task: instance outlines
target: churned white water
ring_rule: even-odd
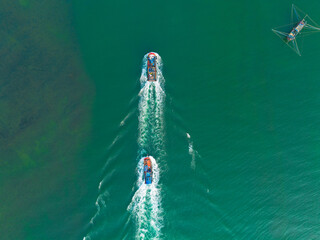
[[[147,67],[147,55],[145,55],[143,62],[142,72],[140,80],[141,86],[139,106],[139,127],[138,125],[139,135],[137,140],[139,148],[138,153],[137,175],[136,190],[131,202],[128,207],[128,211],[130,211],[134,217],[136,224],[136,239],[159,239],[161,236],[161,230],[163,226],[163,212],[161,206],[161,185],[159,182],[161,169],[154,157],[160,160],[165,156],[164,143],[164,121],[163,110],[165,98],[165,92],[163,91],[164,81],[161,70],[162,63],[159,55],[157,55],[157,82],[148,82],[146,69]],[[150,154],[155,157],[149,156],[152,162],[153,174],[153,180],[152,184],[146,185],[143,178],[143,158]]]

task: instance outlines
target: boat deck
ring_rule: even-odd
[[[304,27],[306,25],[306,21],[304,19],[300,21],[296,27],[294,27],[288,35],[287,38],[288,41],[291,41],[295,39],[300,32]]]
[[[147,70],[147,77],[148,81],[156,81],[157,79],[156,61],[156,55],[151,53],[151,54],[148,55],[147,59],[148,63]]]

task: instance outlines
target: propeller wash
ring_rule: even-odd
[[[164,146],[164,123],[163,110],[165,99],[165,94],[163,90],[164,82],[161,69],[162,64],[160,56],[155,53],[150,53],[144,56],[143,63],[142,72],[140,80],[141,86],[139,106],[139,122],[138,131],[139,129],[138,144],[139,148],[138,153],[137,176],[136,189],[132,200],[127,209],[131,212],[134,218],[136,226],[136,239],[159,239],[161,236],[161,230],[163,226],[163,212],[161,206],[161,185],[159,184],[160,174],[160,168],[158,164],[162,161],[165,155]],[[154,157],[150,156],[151,153]]]

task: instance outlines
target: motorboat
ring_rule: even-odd
[[[145,184],[151,184],[152,182],[152,177],[153,173],[152,170],[152,166],[151,159],[149,157],[145,157],[147,158],[144,158],[144,176]]]

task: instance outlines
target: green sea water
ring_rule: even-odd
[[[24,0],[20,1],[3,1],[1,7],[1,31],[3,35],[0,53],[5,63],[1,66],[0,93],[0,175],[0,239],[217,239],[221,240],[230,239],[319,239],[320,233],[320,118],[319,77],[320,35],[305,37],[301,43],[302,57],[298,56],[270,31],[274,27],[287,24],[290,19],[291,1],[121,1],[83,0],[63,2]],[[151,51],[157,52],[161,58],[161,84],[145,85],[144,80],[145,54]],[[157,176],[154,185],[147,190],[141,184],[141,156],[152,155]],[[320,22],[320,2],[295,2],[316,21]]]

